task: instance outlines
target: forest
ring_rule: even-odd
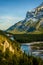
[[[27,43],[32,42],[43,41],[43,34],[15,34],[14,37],[15,40],[21,43]]]

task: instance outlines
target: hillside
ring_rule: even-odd
[[[8,38],[3,31],[0,31],[0,65],[40,65],[38,64],[43,65],[43,60],[39,59],[41,58],[36,58],[32,56],[28,56],[30,55],[27,56],[24,51],[24,53],[20,50],[20,46],[18,45],[16,41],[13,41]]]
[[[31,11],[28,11],[26,14],[26,16],[24,20],[20,21],[12,26],[8,29],[7,28],[7,32],[14,33],[12,34],[17,34],[30,33],[30,32],[34,33],[38,32],[36,33],[43,33],[43,3],[41,4],[37,7]]]
[[[17,41],[12,41],[12,40],[8,38],[10,37],[7,37],[3,31],[0,31],[0,51],[3,50],[1,51],[6,52],[7,47],[9,50],[10,51],[14,54],[15,52],[15,54],[18,53],[20,52],[16,50],[18,49],[19,51],[20,49],[19,50],[20,47],[19,43],[15,42]],[[1,47],[2,47],[2,48],[1,49]],[[18,55],[19,54],[17,54],[17,55]]]

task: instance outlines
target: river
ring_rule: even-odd
[[[43,42],[33,42],[31,43],[21,43],[21,49],[24,53],[25,50],[25,53],[31,55],[31,53],[34,57],[35,56],[39,57],[43,59]]]

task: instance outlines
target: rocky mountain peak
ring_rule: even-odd
[[[43,2],[35,9],[35,13],[37,11],[38,12],[43,10]]]
[[[39,6],[35,8],[31,11],[27,11],[25,19],[21,22],[20,23],[19,21],[20,25],[17,23],[12,27],[9,28],[8,31],[16,33],[14,32],[16,32],[20,33],[18,32],[22,33],[20,32],[26,32],[24,33],[29,32],[40,30],[43,30],[43,1]],[[11,30],[12,29],[14,30]]]

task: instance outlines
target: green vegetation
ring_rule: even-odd
[[[8,48],[5,53],[2,53],[0,50],[0,64],[3,65],[43,65],[43,61],[39,58],[36,58],[32,56],[28,56],[24,54],[21,55],[23,56],[17,57],[17,55],[15,54],[12,55],[12,54],[9,50]]]
[[[43,43],[38,43],[40,44],[35,44],[31,45],[32,50],[39,50],[43,50]],[[42,51],[42,52],[43,52],[43,51]]]
[[[25,53],[24,51],[24,53],[21,51],[19,43],[18,43],[15,41],[10,40],[5,34],[4,32],[0,31],[0,65],[43,65],[43,60],[39,59],[41,58],[36,58],[32,56],[27,55],[29,56],[27,56]]]
[[[43,32],[43,18],[39,18],[41,19],[34,21],[31,19],[28,21],[22,22],[24,23],[20,22],[19,22],[14,25],[7,30],[7,32],[14,34],[42,34]]]
[[[43,41],[43,34],[15,34],[14,36],[16,40],[17,41],[23,43],[35,42],[39,41]]]
[[[34,44],[31,46],[35,46],[38,47],[36,46],[42,47],[43,45],[43,43],[39,43],[41,44]]]

